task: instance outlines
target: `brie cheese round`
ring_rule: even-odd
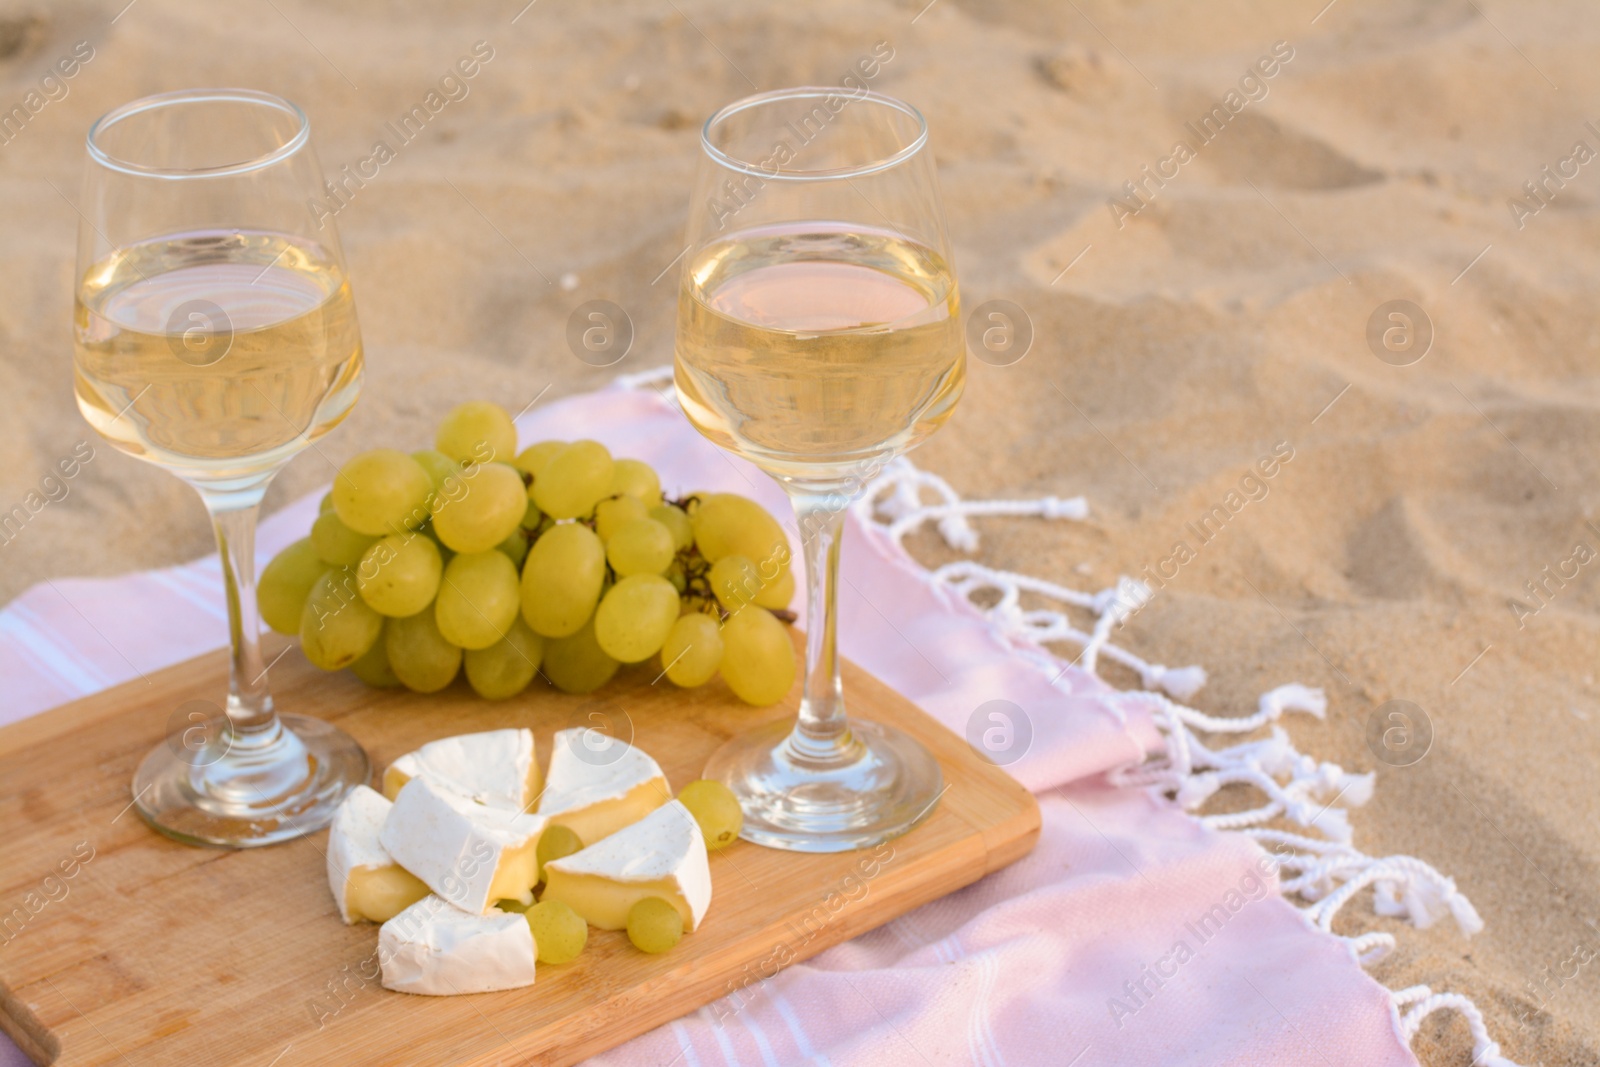
[[[380,841],[381,828],[392,806],[390,802],[370,788],[360,785],[351,790],[337,811],[331,825],[326,856],[329,885],[343,919],[347,924],[362,921],[383,922],[428,894],[427,887],[397,863]]]
[[[550,763],[538,811],[552,823],[570,827],[587,847],[643,818],[671,799],[671,788],[656,761],[640,749],[595,730],[580,727],[556,732],[552,741]]]
[[[483,915],[466,913],[437,896],[429,895],[384,923],[379,932],[379,956],[383,986],[394,991],[437,996],[505,990],[530,985],[535,981],[537,947],[524,915],[493,910]]]
[[[460,909],[480,915],[501,898],[531,903],[533,886],[538,882],[537,845],[547,820],[517,810],[485,805],[470,797],[452,792],[426,776],[410,780],[400,791],[382,827],[379,839],[394,859],[436,893]]]
[[[541,778],[531,729],[504,729],[445,737],[431,742],[396,759],[385,771],[383,781],[384,794],[393,801],[408,780],[425,775],[451,790],[490,805],[529,811],[540,792]]]
[[[540,900],[562,900],[593,926],[610,930],[624,929],[630,907],[645,897],[656,896],[671,902],[682,914],[686,930],[693,931],[700,924],[711,902],[712,888],[707,850],[700,827],[683,803],[673,800],[631,825],[581,851],[545,864],[546,888]]]

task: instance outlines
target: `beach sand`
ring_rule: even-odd
[[[1600,263],[1600,164],[1572,158],[1576,141],[1600,152],[1596,10],[1581,0],[1519,8],[1502,0],[1244,0],[1198,4],[955,0],[812,4],[687,2],[430,4],[137,2],[27,3],[0,2],[0,107],[9,109],[82,40],[94,54],[0,151],[0,511],[20,502],[82,440],[96,448],[62,500],[42,508],[0,552],[0,602],[47,577],[112,574],[185,561],[212,548],[198,503],[183,485],[94,439],[71,398],[69,318],[83,133],[96,115],[134,96],[193,85],[241,84],[281,93],[306,107],[325,169],[358,168],[382,138],[396,153],[338,209],[369,360],[364,397],[345,426],[290,465],[269,495],[268,509],[328,481],[339,460],[375,443],[421,447],[433,419],[455,400],[490,396],[513,408],[583,390],[670,359],[677,257],[701,120],[717,106],[760,87],[836,82],[883,41],[893,50],[871,83],[923,108],[932,127],[966,309],[1005,299],[1025,309],[1035,338],[1025,358],[1004,367],[973,361],[967,396],[949,427],[914,457],[970,496],[1087,495],[1093,521],[983,520],[983,561],[1098,590],[1122,575],[1157,575],[1161,586],[1122,639],[1148,659],[1210,668],[1198,706],[1222,714],[1251,710],[1260,691],[1293,680],[1326,688],[1330,715],[1286,723],[1303,752],[1378,774],[1375,800],[1353,818],[1364,851],[1417,855],[1454,877],[1488,923],[1469,943],[1446,921],[1422,932],[1371,913],[1370,895],[1347,908],[1340,930],[1393,930],[1400,947],[1372,973],[1392,989],[1418,983],[1474,996],[1507,1054],[1524,1063],[1592,1065],[1600,1054],[1600,963],[1572,964],[1575,947],[1600,952],[1600,684],[1600,525],[1587,525],[1597,506],[1600,328],[1593,300]],[[600,297],[628,310],[637,340],[618,369],[592,369],[568,351],[565,323],[576,304]],[[1367,721],[1393,698],[1414,702],[1432,726],[1432,748],[1411,766],[1385,765],[1367,744]],[[1367,341],[1369,318],[1396,299],[1418,304],[1431,324],[1431,346],[1381,360]],[[409,144],[388,129],[482,40],[494,54]],[[1465,1064],[1471,1043],[1460,1017],[1437,1014],[1415,1045],[1424,1064]],[[1274,448],[1293,450],[1270,479],[1241,482]],[[1202,140],[1189,127],[1221,102],[1228,120]],[[1228,519],[1199,534],[1190,526],[1217,505]],[[919,540],[925,561],[950,559],[947,548]]]

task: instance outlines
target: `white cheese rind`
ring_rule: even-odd
[[[678,888],[693,914],[688,929],[697,929],[711,903],[712,887],[707,848],[698,823],[681,801],[673,800],[635,823],[578,852],[546,864],[546,870],[602,878],[625,884],[665,882]]]
[[[488,806],[449,791],[427,777],[413,778],[402,788],[381,829],[380,841],[396,861],[440,896],[462,910],[482,915],[495,902],[489,891],[504,853],[535,846],[545,824],[543,817],[509,809]]]
[[[426,776],[454,791],[489,805],[528,810],[536,798],[539,786],[534,737],[530,729],[504,729],[445,737],[431,742],[396,759],[385,773],[385,793],[397,793],[399,786],[391,787],[400,775],[407,779]]]
[[[430,895],[384,923],[379,932],[379,955],[383,987],[400,992],[438,996],[506,990],[531,985],[535,982],[536,946],[525,916],[493,910],[483,916],[464,912],[438,896]]]
[[[337,811],[331,824],[326,857],[329,886],[336,901],[343,921],[348,924],[355,921],[349,913],[346,890],[352,871],[362,868],[383,868],[396,862],[380,840],[381,829],[392,807],[392,803],[366,785],[358,785],[349,792]]]
[[[643,750],[594,730],[581,727],[558,731],[552,739],[550,762],[537,812],[554,822],[565,823],[564,814],[576,823],[595,826],[595,819],[582,817],[605,806],[621,804],[630,792],[655,782],[659,785],[645,791],[651,803],[659,804],[671,797],[671,789],[658,763]],[[586,845],[593,845],[604,836],[626,826],[627,814],[619,813],[599,819],[602,829],[587,836],[579,832]]]

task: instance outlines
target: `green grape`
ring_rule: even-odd
[[[566,902],[551,900],[539,902],[527,910],[526,916],[536,947],[538,963],[552,965],[564,964],[576,958],[586,945],[588,925]]]
[[[620,664],[602,650],[596,641],[592,619],[570,636],[548,641],[545,647],[543,671],[552,683],[563,692],[578,694],[593,692],[614,676]]]
[[[717,600],[727,612],[735,613],[752,602],[762,584],[755,564],[742,555],[733,554],[724,556],[713,563],[708,576],[710,587]]]
[[[547,637],[565,637],[576,633],[592,615],[605,577],[605,552],[599,537],[585,526],[573,522],[553,526],[535,541],[526,558],[521,578],[521,600],[523,617],[535,632]]]
[[[543,512],[557,519],[574,518],[588,514],[602,498],[607,497],[614,470],[613,460],[604,446],[595,441],[581,440],[565,446],[548,459],[536,477],[532,488],[533,498]]]
[[[302,651],[312,664],[324,670],[337,670],[352,664],[370,649],[382,632],[383,618],[362,600],[357,590],[354,576],[348,568],[338,568],[324,573],[312,587],[301,615],[300,634]]]
[[[697,687],[710,681],[720,665],[724,654],[724,646],[718,622],[701,611],[680,616],[669,630],[660,652],[667,679],[677,686],[688,688]]]
[[[677,590],[667,580],[656,575],[634,575],[623,578],[603,596],[594,614],[594,631],[597,642],[607,655],[624,663],[640,662],[659,650],[679,614],[679,602]]]
[[[496,549],[506,555],[519,570],[525,560],[530,547],[530,543],[523,529],[520,527],[497,545]]]
[[[412,615],[427,608],[438,593],[443,565],[439,550],[430,538],[415,533],[389,535],[375,542],[362,557],[356,569],[357,585],[363,599],[380,614],[395,617]]]
[[[298,635],[302,613],[309,593],[319,578],[329,570],[309,537],[292,543],[277,554],[262,571],[257,587],[257,601],[260,614],[269,627],[280,634]]]
[[[368,651],[350,665],[350,670],[365,684],[374,688],[391,688],[401,684],[399,679],[389,664],[385,638],[381,633]]]
[[[546,462],[556,453],[565,447],[568,442],[552,440],[546,440],[531,445],[518,454],[512,462],[514,466],[527,474],[537,477]]]
[[[427,449],[411,453],[412,458],[416,460],[428,474],[435,493],[440,492],[449,478],[461,473],[461,466],[448,456],[434,449]]]
[[[690,517],[697,545],[702,555],[714,562],[729,554],[742,555],[757,564],[763,574],[771,573],[773,566],[787,571],[790,555],[788,540],[778,522],[757,503],[747,498],[733,494],[703,494]]]
[[[515,427],[509,414],[498,405],[485,401],[470,401],[456,406],[440,421],[435,440],[436,450],[460,464],[485,463],[495,460],[508,461],[516,454],[517,437]]]
[[[674,905],[660,897],[646,897],[635,903],[628,912],[626,929],[629,939],[635,947],[642,951],[653,954],[664,953],[677,945],[683,936],[684,922],[682,916]]]
[[[343,523],[337,514],[331,511],[319,515],[311,526],[310,539],[324,563],[335,566],[355,566],[378,538],[356,532]]]
[[[425,610],[409,617],[390,619],[385,626],[384,638],[387,656],[394,673],[407,688],[420,693],[434,693],[448,686],[460,669],[463,655],[462,650],[445,639],[437,627],[434,610]]]
[[[759,590],[754,596],[753,603],[760,607],[776,610],[787,609],[794,598],[795,590],[795,579],[791,570],[784,566],[774,580],[764,581]]]
[[[681,597],[687,590],[687,574],[683,561],[675,561],[663,575],[670,581]]]
[[[575,853],[585,847],[575,831],[564,825],[556,824],[547,827],[542,833],[536,848],[539,882],[546,882],[545,865],[549,862]]]
[[[465,474],[467,490],[442,503],[433,516],[433,526],[440,540],[457,552],[476,553],[492,549],[519,528],[526,513],[528,502],[520,474],[513,467],[500,463],[485,463],[474,467]]]
[[[760,568],[743,556],[735,554],[722,557],[713,564],[708,575],[708,581],[717,600],[728,612],[736,612],[749,603],[771,609],[787,608],[794,595],[794,580],[791,572],[785,567],[773,578],[763,578]],[[768,573],[776,568],[769,565]]]
[[[767,609],[751,606],[732,615],[723,626],[724,654],[720,669],[721,675],[736,695],[747,703],[763,706],[775,703],[785,696],[794,682],[796,671],[794,649],[787,630]]]
[[[694,542],[694,532],[692,524],[684,510],[674,505],[662,504],[649,509],[648,516],[667,527],[673,538],[675,552],[690,547]]]
[[[427,499],[434,486],[429,472],[410,455],[391,449],[379,449],[358,454],[339,470],[332,489],[334,510],[342,522],[356,532],[373,536],[382,536],[402,529],[418,527],[427,517]]]
[[[543,655],[544,639],[534,633],[519,616],[513,622],[505,637],[485,648],[466,650],[464,654],[465,671],[469,684],[481,697],[491,700],[505,699],[520,693],[533,679]]]
[[[499,911],[511,913],[524,914],[529,910],[532,905],[526,904],[514,899],[509,898],[506,898],[495,901],[495,906]]]
[[[738,838],[743,818],[739,802],[731,790],[721,782],[702,779],[690,783],[681,790],[678,799],[691,813],[700,827],[709,851],[717,851],[731,844]]]
[[[616,574],[621,577],[639,574],[661,575],[673,561],[674,553],[672,534],[666,527],[653,519],[642,518],[624,524],[616,528],[607,544],[607,558]]]
[[[647,464],[637,459],[619,459],[614,462],[613,474],[608,491],[609,495],[625,494],[638,499],[648,507],[659,505],[662,500],[660,481],[655,471]]]
[[[483,649],[499,641],[510,631],[519,611],[520,597],[516,568],[504,554],[492,549],[488,551],[457,555],[444,569],[434,609],[435,621],[446,640],[464,649]]]
[[[329,511],[333,508],[333,501],[332,492],[328,491],[321,499],[319,503],[319,514],[325,513]]]
[[[602,500],[596,504],[594,510],[596,531],[603,542],[608,542],[618,528],[623,525],[646,518],[648,509],[637,498],[630,495],[623,495]]]

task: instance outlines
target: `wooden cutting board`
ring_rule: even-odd
[[[286,845],[239,852],[185,847],[152,832],[128,806],[133,770],[187,701],[219,698],[226,688],[226,662],[220,651],[0,729],[0,1027],[39,1063],[143,1065],[569,1064],[724,997],[719,1012],[760,998],[759,979],[970,883],[1028,853],[1041,822],[1033,796],[958,737],[861,670],[846,665],[845,684],[854,714],[897,725],[920,738],[939,758],[948,788],[931,817],[910,833],[878,849],[835,855],[801,855],[739,843],[711,857],[714,898],[704,926],[662,957],[638,953],[621,933],[592,930],[584,955],[562,967],[541,967],[534,987],[444,999],[410,996],[383,990],[375,975],[376,926],[342,924],[325,881],[326,831]],[[653,680],[655,669],[633,668],[590,697],[561,695],[538,679],[522,697],[495,705],[477,699],[461,683],[436,696],[367,689],[348,674],[327,675],[308,665],[295,648],[270,669],[278,707],[334,720],[366,746],[376,770],[425,741],[463,731],[532,727],[542,763],[555,729],[605,721],[656,757],[675,787],[697,778],[708,755],[730,735],[777,716],[792,716],[799,689],[779,708],[751,709],[717,683],[689,692]]]

